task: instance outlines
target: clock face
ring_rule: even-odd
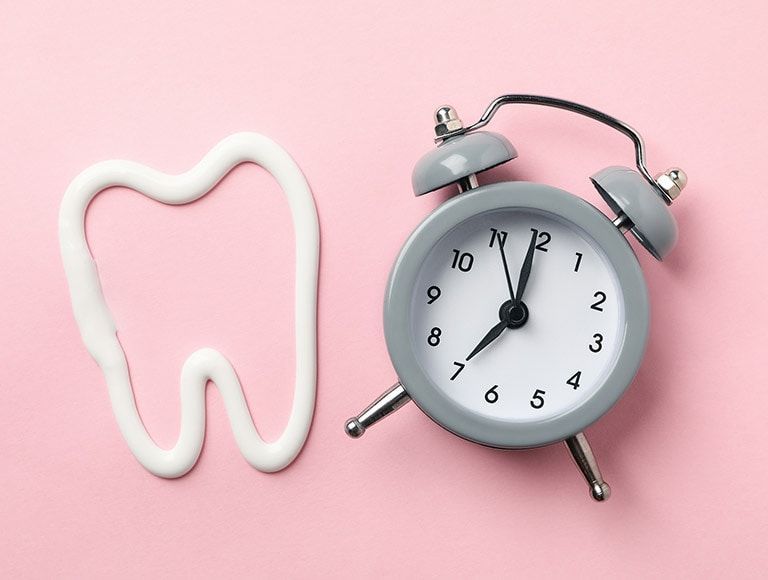
[[[601,387],[616,364],[623,345],[626,322],[625,309],[618,276],[604,252],[587,232],[560,216],[542,210],[505,208],[474,215],[449,230],[427,254],[415,279],[410,310],[410,337],[415,358],[423,371],[443,394],[468,412],[502,421],[520,423],[539,421],[563,415],[579,407]],[[528,279],[520,296],[521,276],[530,249]]]

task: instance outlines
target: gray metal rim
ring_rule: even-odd
[[[384,330],[388,350],[399,378],[409,395],[423,412],[444,428],[470,441],[498,448],[523,448],[540,446],[560,441],[583,430],[609,410],[621,396],[636,374],[645,349],[649,323],[649,306],[645,281],[634,253],[625,239],[609,219],[587,202],[569,193],[547,185],[525,182],[502,182],[481,187],[447,201],[426,218],[415,230],[403,246],[390,275],[384,306]],[[567,219],[591,235],[604,252],[617,275],[625,307],[624,343],[614,367],[600,387],[578,407],[564,414],[543,420],[515,424],[473,413],[452,400],[425,374],[413,351],[410,330],[410,313],[413,289],[423,261],[437,242],[458,224],[478,214],[495,210],[516,208],[544,211]]]

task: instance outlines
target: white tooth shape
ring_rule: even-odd
[[[168,175],[130,161],[107,161],[91,166],[75,178],[66,191],[60,208],[59,229],[61,255],[69,286],[74,314],[86,347],[104,373],[113,409],[121,432],[134,456],[148,470],[159,477],[174,478],[184,475],[194,466],[202,448],[205,428],[205,386],[209,379],[215,382],[221,393],[236,441],[245,459],[258,470],[272,472],[283,469],[295,459],[305,442],[313,416],[316,392],[316,322],[319,249],[319,225],[311,191],[299,167],[284,149],[267,137],[254,133],[237,133],[222,140],[194,167],[182,175]],[[88,247],[85,234],[85,214],[90,201],[102,190],[115,186],[124,186],[165,204],[185,204],[205,196],[233,167],[246,162],[260,165],[273,175],[287,196],[296,236],[295,295],[295,383],[292,407],[286,427],[276,442],[267,443],[261,438],[252,420],[240,383],[232,366],[219,351],[207,348],[196,351],[186,360],[181,373],[181,412],[180,433],[174,448],[166,450],[158,447],[147,432],[136,407],[125,354],[117,337],[115,324],[103,295],[96,266]]]

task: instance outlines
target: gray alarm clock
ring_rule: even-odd
[[[399,381],[360,415],[348,420],[344,428],[351,437],[360,437],[368,427],[412,399],[432,420],[456,435],[480,444],[503,449],[529,448],[565,441],[589,485],[593,499],[607,500],[611,490],[602,477],[583,431],[612,407],[635,377],[644,352],[649,326],[649,305],[645,282],[636,257],[624,236],[628,230],[659,261],[673,248],[677,238],[677,227],[668,207],[687,183],[681,169],[672,169],[652,179],[646,167],[642,137],[625,123],[591,108],[568,101],[533,95],[505,95],[494,100],[477,123],[465,128],[452,107],[440,107],[435,116],[438,147],[418,161],[412,178],[415,195],[422,195],[456,182],[461,193],[439,206],[416,229],[403,246],[390,275],[384,306],[385,341]],[[556,107],[585,115],[627,134],[635,145],[637,170],[610,166],[590,178],[616,217],[609,218],[592,205],[570,193],[544,184],[515,181],[478,186],[476,174],[517,157],[517,151],[503,135],[477,130],[487,124],[501,105],[521,102]]]

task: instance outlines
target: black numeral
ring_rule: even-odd
[[[571,386],[572,386],[574,390],[578,388],[580,385],[581,371],[577,371],[576,373],[569,378],[565,383]]]
[[[458,268],[461,272],[466,272],[470,271],[473,265],[474,259],[473,255],[467,252],[463,253],[454,248],[453,253],[454,254],[452,263],[451,268],[454,269]]]
[[[491,238],[489,243],[489,247],[493,249],[495,241],[498,237],[501,247],[504,247],[508,236],[508,232],[504,231],[497,230],[496,228],[489,228],[492,233]]]
[[[430,332],[429,336],[427,337],[427,341],[429,345],[435,347],[440,344],[440,337],[442,332],[439,327],[433,327]]]
[[[600,352],[602,349],[603,335],[599,333],[594,333],[593,337],[595,341],[594,344],[589,344],[589,350],[594,353]]]
[[[537,229],[531,227],[531,231],[535,233],[533,234],[541,240],[535,247],[538,251],[539,250],[546,252],[549,250],[545,247],[551,240],[551,236],[548,232],[544,231],[539,232]]]
[[[485,401],[491,404],[498,402],[499,396],[496,390],[498,387],[498,385],[495,385],[489,389],[485,394]]]
[[[437,300],[441,295],[441,291],[439,287],[433,285],[428,288],[427,293],[428,299],[427,304],[431,304]]]
[[[535,409],[540,409],[544,406],[544,402],[543,395],[546,394],[546,391],[540,389],[536,389],[533,394],[530,403],[531,407]]]
[[[593,303],[590,307],[591,309],[602,312],[603,310],[601,305],[605,302],[607,297],[605,293],[601,291],[594,292],[594,298],[597,298],[597,301]]]
[[[452,363],[457,367],[458,367],[456,371],[450,379],[452,381],[456,379],[456,378],[466,366],[464,363],[456,362]]]
[[[583,253],[577,252],[575,254],[577,258],[576,257],[576,262],[574,268],[574,272],[578,272],[583,257]]]

